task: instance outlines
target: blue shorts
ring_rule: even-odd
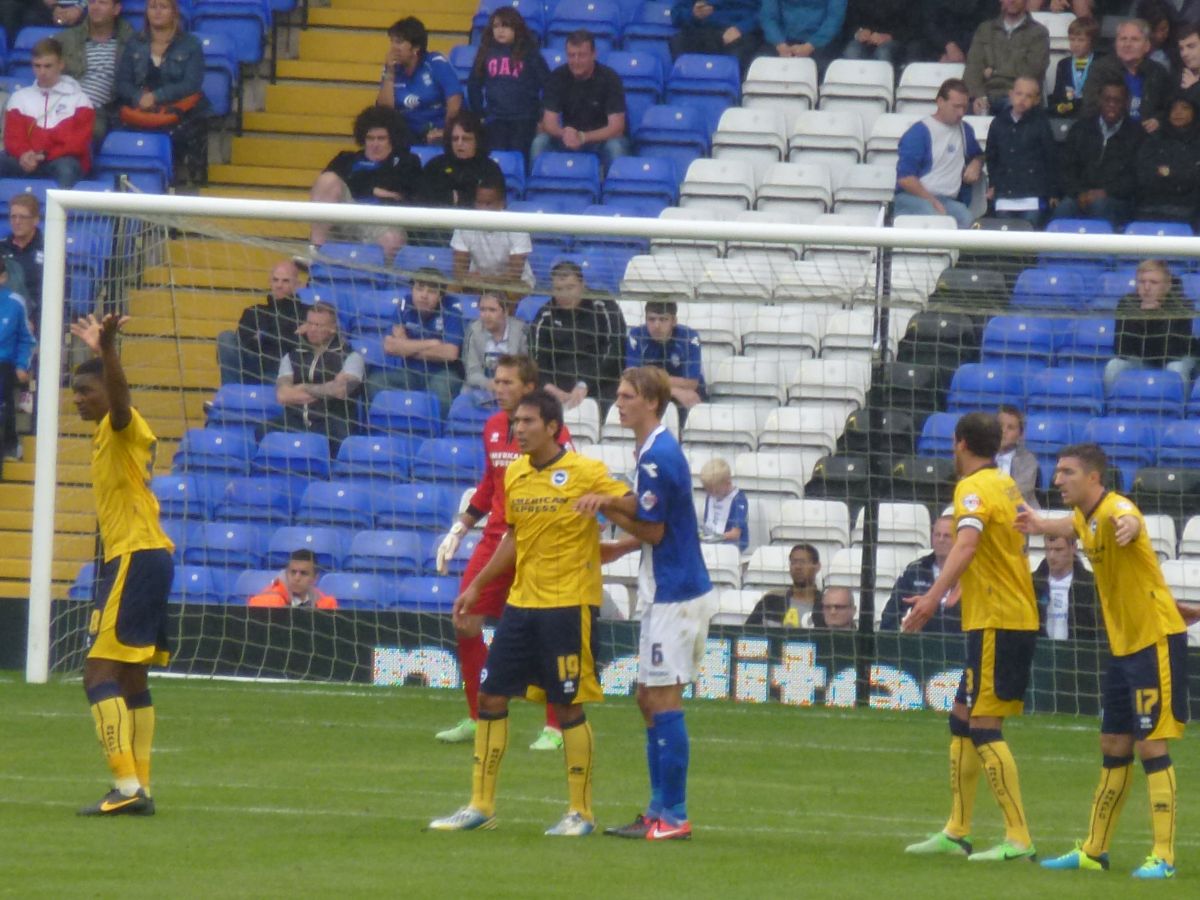
[[[1113,657],[1105,674],[1102,690],[1102,734],[1132,734],[1137,740],[1153,740],[1182,737],[1185,724],[1189,717],[1186,632],[1165,636],[1154,644],[1128,655]]]
[[[596,675],[593,646],[595,621],[598,615],[598,607],[578,606],[551,608],[531,608],[506,605],[492,639],[481,682],[480,693],[508,697],[521,696],[531,700],[562,704],[572,704],[599,701],[603,697]]]
[[[1037,635],[1037,631],[1021,631],[987,628],[966,632],[966,663],[955,700],[967,706],[971,716],[990,717],[1004,717],[1021,714],[1030,676]]]
[[[137,664],[166,665],[169,660],[169,647],[167,637],[168,601],[175,568],[171,552],[165,549],[146,549],[120,555],[105,563],[101,568],[95,606],[91,615],[88,632],[89,658],[106,659]]]

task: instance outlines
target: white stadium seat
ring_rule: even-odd
[[[1200,559],[1200,516],[1192,516],[1185,524],[1178,548],[1178,558],[1183,559]]]
[[[814,110],[798,114],[789,139],[789,161],[815,162],[828,160],[831,167],[843,167],[861,162],[865,151],[865,135],[861,117],[854,113]]]
[[[702,263],[700,259],[660,255],[638,255],[630,259],[619,287],[623,294],[653,295],[650,299],[668,295],[690,297],[694,295],[695,285],[702,272]]]
[[[758,187],[756,198],[756,209],[766,212],[783,211],[796,222],[811,222],[815,217],[831,210],[833,203],[833,184],[829,166],[821,162],[811,163],[783,162],[768,167]]]
[[[1170,560],[1176,558],[1176,530],[1173,518],[1165,514],[1144,515],[1146,531],[1152,546],[1160,560]]]
[[[736,544],[722,543],[703,543],[700,548],[714,588],[740,588],[742,580],[741,573],[741,554]]]
[[[851,303],[856,292],[865,286],[865,271],[857,266],[848,270],[833,259],[819,259],[802,260],[775,272],[777,280],[772,291],[772,299],[778,303],[795,303],[806,304],[818,301],[824,305],[843,305]]]
[[[865,159],[868,164],[886,165],[890,167],[894,174],[898,153],[898,143],[905,132],[921,118],[919,114],[907,112],[895,112],[882,115],[875,119],[868,134],[865,146]]]
[[[702,262],[696,284],[695,295],[697,300],[719,300],[724,301],[739,298],[745,299],[766,300],[771,296],[776,279],[773,267],[758,266],[752,261],[741,259],[713,259]],[[786,270],[790,264],[780,262],[779,269]]]
[[[807,401],[818,403],[836,403],[849,406],[846,414],[866,404],[866,392],[870,382],[870,364],[859,360],[839,359],[820,359],[801,362],[788,382],[788,401],[797,401],[802,405]]]
[[[776,406],[786,403],[786,393],[783,385],[781,364],[776,360],[753,357],[743,357],[733,356],[720,361],[712,381],[708,386],[709,395],[715,400],[746,400],[758,403],[769,403]]]
[[[574,443],[577,449],[599,442],[601,437],[601,427],[599,405],[595,399],[588,397],[573,409],[564,409],[564,424],[571,434]]]
[[[755,589],[760,591],[790,587],[792,583],[789,568],[788,558],[789,548],[784,546],[768,546],[760,546],[751,556],[743,576],[743,590]]]
[[[625,478],[631,481],[634,467],[634,459],[631,444],[607,443],[596,444],[583,448],[580,452],[585,456],[603,462],[614,478]]]
[[[829,63],[821,86],[818,107],[822,110],[844,111],[859,115],[868,130],[875,118],[891,109],[894,98],[894,70],[890,63],[878,60],[860,60],[838,59]]]
[[[679,205],[686,208],[699,207],[709,210],[716,217],[721,217],[753,207],[756,179],[752,165],[744,160],[702,158],[692,162],[680,187]]]
[[[874,213],[881,207],[891,202],[894,196],[896,176],[895,166],[865,163],[842,170],[834,187],[834,202],[833,211],[839,213],[864,210]]]
[[[782,269],[801,258],[803,246],[798,243],[765,242],[746,238],[731,238],[726,243],[726,259],[738,259],[747,261],[752,265],[769,267],[772,271]],[[766,210],[749,210],[738,213],[733,219],[740,225],[735,231],[740,231],[741,224],[759,225],[796,224],[797,219],[782,209],[774,208]]]
[[[705,356],[707,357],[711,347],[717,349],[724,355],[733,354],[740,346],[741,342],[737,312],[734,304],[725,302],[696,301],[678,303],[677,316],[680,323],[695,330],[700,336]]]
[[[701,445],[718,448],[731,459],[737,452],[753,450],[757,443],[758,419],[753,406],[746,404],[720,403],[700,403],[693,407],[689,412],[683,435],[685,446],[691,448]]]
[[[615,583],[604,584],[600,618],[623,621],[631,618],[634,612],[633,607],[635,595],[626,585]]]
[[[850,517],[848,505],[842,501],[823,499],[801,499],[786,501],[783,505],[781,523],[770,532],[772,543],[825,542],[844,547],[850,545]]]
[[[816,106],[818,94],[818,73],[815,61],[810,58],[783,58],[759,57],[752,62],[742,86],[742,107],[757,109],[765,108],[777,110],[784,115],[790,131],[794,117],[799,113]]]
[[[760,546],[770,544],[772,529],[781,522],[783,505],[791,499],[781,495],[771,496],[757,493],[748,504],[748,517],[749,539],[746,553],[751,553]]]
[[[742,625],[756,606],[762,595],[762,591],[756,590],[734,589],[730,588],[718,591],[716,612],[711,620],[713,624],[726,625]]]
[[[875,319],[873,309],[862,309],[842,310],[831,315],[825,324],[825,328],[821,343],[820,353],[821,359],[847,358],[865,360],[869,363],[875,341]]]
[[[781,454],[778,450],[739,453],[735,458],[733,466],[734,480],[740,489],[753,497],[764,495],[780,497],[802,497],[805,484],[809,479],[816,464],[823,455],[820,451],[810,449]]]
[[[912,548],[911,553],[928,546],[930,542],[931,518],[927,507],[921,504],[896,502],[881,502],[879,506],[877,532],[877,543],[882,544],[904,545]],[[853,536],[853,544],[862,544],[864,513],[860,510],[856,518]]]
[[[651,255],[666,255],[678,257],[695,257],[706,258],[722,256],[724,252],[724,241],[713,239],[675,238],[651,238]],[[710,221],[713,215],[703,207],[685,208],[672,206],[664,209],[659,215],[660,219],[679,221]]]
[[[787,152],[787,123],[783,112],[772,109],[753,109],[730,107],[721,115],[717,131],[713,134],[711,155],[713,159],[730,160],[740,160],[750,163],[755,173],[755,184],[761,183],[763,172],[771,165],[785,159]]]
[[[759,437],[759,450],[763,451],[772,448],[809,448],[827,454],[834,452],[838,439],[845,430],[845,416],[841,416],[838,410],[821,404],[779,407],[770,411]]]
[[[965,63],[948,63],[914,62],[904,67],[895,94],[895,109],[897,113],[909,113],[919,115],[931,114],[936,108],[935,98],[942,83],[951,78],[961,79],[965,70]]]
[[[744,353],[748,356],[761,356],[791,362],[814,358],[818,355],[825,322],[825,308],[815,303],[812,309],[802,306],[759,306],[754,309],[743,328],[742,339]]]

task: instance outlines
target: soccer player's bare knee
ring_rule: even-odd
[[[118,680],[123,697],[129,698],[145,692],[148,688],[148,666],[136,664],[125,663],[120,665]]]
[[[1132,734],[1101,733],[1100,738],[1100,745],[1101,751],[1104,756],[1124,758],[1130,756],[1134,752],[1135,741]],[[1139,743],[1139,753],[1141,748]]]
[[[481,693],[478,700],[480,713],[495,717],[502,716],[508,712],[508,698],[503,696],[497,695],[485,694]]]
[[[651,686],[639,686],[639,694],[644,688],[645,700],[644,711],[648,711],[651,717],[655,714],[682,709],[683,685]]]
[[[1154,759],[1168,755],[1168,745],[1166,740],[1160,739],[1153,740],[1141,740],[1136,742],[1136,748],[1139,758],[1144,761]]]
[[[653,716],[654,712],[650,705],[650,703],[647,693],[648,689],[646,685],[638,683],[636,691],[636,700],[643,717],[645,723],[648,727],[653,725]]]
[[[563,728],[570,727],[583,719],[585,714],[582,706],[574,704],[562,704],[556,703],[552,705],[560,724]]]
[[[120,685],[121,677],[121,665],[118,661],[98,658],[90,658],[85,660],[83,680],[85,691],[107,682],[116,682]]]

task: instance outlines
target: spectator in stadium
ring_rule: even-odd
[[[310,192],[312,202],[380,204],[391,205],[412,203],[422,183],[420,162],[410,150],[410,136],[404,122],[394,111],[375,106],[363,109],[355,119],[353,135],[361,150],[339,152],[316,179]],[[332,233],[349,240],[378,242],[389,259],[404,245],[406,238],[402,229],[384,226],[339,226],[335,229],[327,223],[313,223],[310,228],[310,251],[315,252],[328,241]]]
[[[676,0],[671,10],[671,20],[678,30],[670,40],[671,58],[690,53],[731,55],[738,59],[743,78],[761,42],[759,23],[760,0]]]
[[[935,582],[955,541],[955,518],[951,515],[942,515],[934,521],[931,530],[932,551],[910,563],[896,581],[880,621],[880,631],[898,631],[910,607],[904,603],[904,598],[924,594]],[[961,609],[959,605],[959,591],[957,586],[942,598],[938,610],[922,629],[924,633],[957,634],[961,632]]]
[[[995,459],[998,468],[1013,479],[1020,491],[1027,505],[1034,509],[1040,508],[1036,496],[1035,490],[1039,472],[1037,457],[1024,444],[1026,420],[1024,414],[1018,407],[1004,403],[996,414],[1001,427],[1001,445]]]
[[[530,348],[539,368],[543,387],[568,409],[576,408],[587,396],[596,399],[603,413],[614,400],[623,361],[626,332],[625,321],[618,305],[610,298],[584,298],[586,288],[582,270],[574,261],[560,260],[551,269],[551,300],[538,311],[530,330]]]
[[[1053,211],[1053,218],[1103,218],[1119,228],[1130,218],[1136,188],[1136,159],[1146,133],[1128,118],[1129,90],[1124,79],[1117,76],[1096,89],[1099,96],[1099,115],[1085,112],[1070,128],[1061,151],[1059,175],[1062,198]],[[1097,79],[1094,72],[1087,82],[1089,86]]]
[[[1044,539],[1045,556],[1033,573],[1033,583],[1038,602],[1041,635],[1052,640],[1077,640],[1095,642],[1101,638],[1100,623],[1094,578],[1077,554],[1076,538],[1047,535]]]
[[[383,349],[386,355],[402,357],[398,368],[375,369],[367,377],[366,390],[369,400],[381,389],[396,389],[432,392],[437,397],[444,416],[463,384],[461,354],[464,337],[464,324],[460,300],[445,294],[443,276],[434,268],[420,268],[413,277],[410,300],[398,308],[391,334],[384,338]]]
[[[70,188],[91,169],[91,145],[95,112],[89,99],[76,80],[63,74],[62,47],[55,38],[43,38],[33,47],[32,56],[35,83],[18,89],[10,96],[4,118],[4,149],[0,156],[0,178],[47,178],[55,180],[59,188]]]
[[[338,609],[336,598],[320,590],[316,583],[317,578],[316,557],[312,550],[303,547],[292,552],[286,567],[263,591],[249,598],[247,606],[265,608],[300,608],[326,610]]]
[[[965,63],[972,36],[993,7],[992,0],[920,0],[914,13],[919,32],[909,49],[907,56],[909,61],[932,61],[944,63]]]
[[[1162,368],[1179,373],[1187,383],[1194,367],[1193,319],[1196,312],[1184,297],[1179,281],[1172,276],[1165,260],[1149,259],[1138,265],[1136,277],[1136,292],[1122,297],[1117,306],[1115,328],[1115,357],[1106,364],[1104,372],[1106,392],[1121,372],[1135,368]]]
[[[826,588],[822,594],[821,601],[813,612],[812,619],[812,627],[830,630],[851,631],[855,630],[857,625],[857,605],[852,589],[842,586],[832,586]]]
[[[498,361],[503,356],[527,356],[528,335],[526,323],[509,314],[509,302],[502,292],[484,291],[479,298],[479,316],[467,329],[463,347],[463,360],[466,375],[463,392],[470,392],[481,407],[496,403],[491,381]]]
[[[817,576],[821,567],[818,549],[811,544],[800,543],[793,546],[789,555],[789,572],[792,582],[791,587],[783,591],[770,591],[763,595],[746,620],[746,625],[795,628],[802,627],[806,616],[810,618],[820,602],[821,592],[817,586]]]
[[[24,27],[31,26],[35,27],[74,26],[83,16],[88,5],[83,0],[0,0],[0,26],[6,30],[9,49],[13,45],[18,34]]]
[[[597,153],[606,169],[614,159],[630,154],[630,144],[626,134],[626,105],[623,84],[616,72],[596,60],[595,39],[591,32],[582,29],[571,33],[566,40],[566,64],[554,70],[547,81],[543,97],[542,131],[533,140],[530,153],[530,162],[546,150]]]
[[[424,24],[417,18],[410,16],[396,21],[388,30],[390,48],[385,58],[381,81],[376,102],[378,106],[400,111],[410,130],[420,143],[437,144],[443,142],[444,130],[462,107],[463,93],[456,73],[442,54],[428,51],[428,34]]]
[[[969,208],[971,186],[978,182],[982,173],[984,155],[969,123],[963,122],[969,103],[969,89],[961,79],[948,79],[938,88],[935,113],[913,124],[901,138],[898,149],[897,186],[894,202],[894,214],[951,215],[962,230],[972,226],[974,219]]]
[[[95,112],[93,139],[97,145],[110,129],[116,115],[116,71],[122,52],[135,33],[131,25],[120,17],[121,5],[117,0],[90,0],[86,9],[86,18],[78,24],[63,31],[58,38],[62,46],[65,73],[78,81],[91,102]]]
[[[1051,201],[1056,200],[1058,149],[1048,118],[1041,106],[1040,80],[1020,75],[1009,92],[1007,109],[994,115],[988,130],[986,153],[989,184],[988,197],[997,218],[1022,218],[1038,228],[1048,214]]]
[[[470,279],[466,287],[471,293],[478,292],[480,280],[491,285],[499,281],[517,290],[534,287],[534,278],[528,259],[532,251],[531,237],[527,232],[489,231],[473,229],[455,229],[449,244],[453,250],[454,280],[461,287]],[[485,175],[475,189],[474,209],[488,211],[503,211],[506,204],[506,185],[503,176],[496,177]]]
[[[357,397],[364,379],[365,365],[362,356],[345,346],[339,334],[336,310],[329,304],[318,302],[308,309],[300,334],[304,342],[282,358],[276,381],[276,399],[285,409],[280,424],[283,430],[312,432],[325,435],[330,441],[332,452],[335,456],[341,443],[354,429],[359,418]]]
[[[821,77],[828,63],[836,57],[842,46],[841,35],[846,13],[847,0],[761,0],[759,20],[765,42],[779,57],[813,57]]]
[[[1172,100],[1163,126],[1144,140],[1137,158],[1137,200],[1134,216],[1138,220],[1186,222],[1190,225],[1195,221],[1200,200],[1200,124],[1196,120],[1196,107],[1191,100],[1181,96]]]
[[[1133,17],[1141,20],[1147,23],[1150,48],[1147,58],[1157,63],[1169,72],[1176,66],[1173,58],[1174,48],[1171,43],[1172,19],[1175,9],[1163,0],[1138,0],[1133,11]]]
[[[974,113],[978,115],[998,114],[1005,110],[1016,78],[1027,75],[1041,85],[1049,64],[1049,32],[1027,12],[1026,0],[1000,0],[1000,16],[983,22],[975,31],[967,54],[964,78],[970,90]]]
[[[850,35],[842,49],[842,57],[849,59],[879,60],[891,63],[897,69],[903,62],[905,50],[913,38],[912,17],[912,4],[907,0],[849,0],[846,21],[845,33]]]
[[[31,194],[18,194],[9,201],[8,219],[11,232],[9,236],[0,240],[0,258],[6,262],[8,289],[22,296],[27,302],[29,317],[35,332],[39,324],[43,278],[44,246],[43,234],[40,230],[40,202]]]
[[[1076,118],[1082,109],[1082,100],[1085,86],[1092,71],[1092,67],[1097,57],[1096,44],[1100,36],[1100,26],[1096,18],[1075,18],[1068,27],[1069,55],[1059,60],[1056,70],[1055,88],[1048,101],[1049,110],[1053,115],[1063,118]]]
[[[8,288],[4,261],[0,258],[0,403],[3,409],[2,431],[0,449],[7,460],[20,460],[24,457],[16,428],[17,401],[14,392],[18,385],[25,386],[29,384],[34,342],[30,329],[24,300]]]
[[[479,184],[486,180],[493,182],[504,177],[498,164],[490,158],[486,132],[480,119],[474,112],[462,110],[451,119],[445,132],[443,142],[444,152],[433,158],[423,168],[418,203],[423,206],[472,208],[475,201],[475,191]]]
[[[734,486],[730,466],[723,458],[716,457],[706,462],[700,472],[701,484],[705,492],[703,515],[700,524],[700,537],[705,543],[735,543],[741,552],[746,552],[749,543],[748,508],[748,497]]]
[[[678,305],[673,301],[648,301],[645,306],[645,324],[630,329],[625,355],[625,365],[630,368],[648,365],[664,369],[668,374],[671,386],[672,400],[685,411],[705,399],[706,395],[701,363],[701,343],[699,333],[678,322]]]
[[[281,359],[301,347],[300,331],[306,319],[307,307],[296,296],[300,274],[293,261],[280,261],[271,269],[270,285],[265,302],[245,307],[235,330],[223,331],[217,336],[217,355],[222,384],[239,383],[268,383],[275,377]]]
[[[1102,100],[1100,95],[1103,86],[1117,80],[1127,85],[1129,96],[1127,114],[1130,120],[1141,125],[1148,134],[1160,127],[1172,89],[1170,76],[1162,66],[1148,58],[1150,50],[1149,27],[1143,20],[1131,19],[1121,23],[1117,30],[1114,54],[1098,59],[1084,89],[1084,116],[1089,117],[1101,112]]]
[[[1183,24],[1176,32],[1177,48],[1180,61],[1175,87],[1177,94],[1190,100],[1194,106],[1200,107],[1200,25],[1192,24]],[[1200,12],[1200,2],[1196,8]]]
[[[505,5],[493,11],[482,33],[480,43],[467,84],[470,107],[483,117],[492,149],[520,151],[528,160],[531,143],[537,131],[541,108],[541,94],[550,73],[537,41],[518,10]]]

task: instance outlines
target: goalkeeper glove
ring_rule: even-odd
[[[448,563],[458,549],[463,535],[467,534],[468,528],[459,520],[451,528],[439,545],[436,556],[436,569],[439,574],[446,574]]]

